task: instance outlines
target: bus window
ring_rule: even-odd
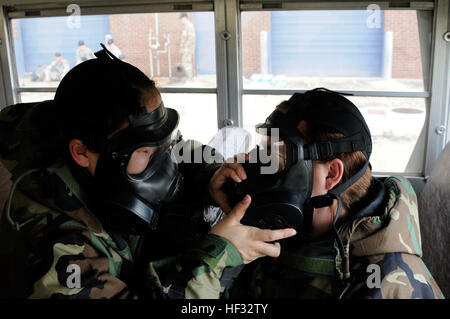
[[[182,113],[180,127],[186,138],[192,138],[207,143],[217,129],[216,77],[215,50],[210,44],[214,42],[214,14],[210,12],[174,12],[170,13],[152,13],[97,15],[81,16],[78,25],[71,25],[66,17],[46,17],[13,19],[11,24],[12,28],[19,96],[22,102],[38,101],[52,98],[60,81],[72,67],[88,59],[95,58],[94,52],[102,49],[100,43],[104,44],[116,57],[137,67],[156,82],[157,87],[175,88],[176,93],[163,94],[167,106],[176,108]],[[190,88],[209,89],[208,93],[185,94]],[[209,124],[201,127],[197,125],[198,121]]]
[[[243,84],[243,123],[245,128],[252,132],[254,125],[263,121],[279,102],[290,97],[282,91],[297,89],[309,90],[318,87],[353,93],[349,98],[358,106],[366,119],[371,130],[374,147],[374,155],[371,160],[375,172],[421,173],[423,162],[411,164],[410,160],[425,122],[426,113],[425,98],[429,95],[425,90],[422,63],[417,10],[386,10],[377,12],[375,16],[373,12],[364,10],[293,10],[291,11],[273,11],[243,12],[241,16]],[[393,157],[394,152],[401,155]],[[423,153],[423,145],[419,145]]]
[[[415,92],[424,90],[417,12],[413,10],[390,10],[380,11],[377,19],[371,17],[372,13],[365,10],[325,10],[315,11],[306,10],[302,11],[267,11],[242,13],[242,44],[244,89],[258,88],[273,89],[281,88],[310,89],[321,86],[334,90],[389,91],[411,91]]]

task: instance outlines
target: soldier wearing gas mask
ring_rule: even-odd
[[[0,161],[12,173],[13,184],[0,224],[2,263],[7,261],[11,273],[1,273],[1,297],[38,298],[134,298],[138,297],[189,298],[219,298],[221,277],[224,269],[250,262],[262,256],[279,256],[280,245],[266,242],[270,238],[280,239],[294,234],[293,230],[278,230],[269,233],[240,224],[240,220],[251,201],[248,197],[237,205],[223,221],[178,251],[178,255],[155,261],[148,257],[164,239],[152,243],[152,234],[164,215],[165,208],[175,203],[174,207],[191,207],[193,202],[213,202],[215,197],[208,198],[208,185],[220,188],[230,171],[210,169],[200,163],[193,167],[179,165],[171,159],[171,149],[180,139],[177,129],[179,115],[175,110],[165,107],[154,82],[135,67],[118,59],[105,49],[96,53],[96,58],[84,62],[74,67],[60,83],[53,101],[16,105],[5,108],[0,114]],[[191,200],[183,206],[182,200]]]
[[[371,135],[364,118],[355,105],[341,94],[320,88],[302,93],[297,93],[279,105],[263,124],[256,126],[261,141],[250,154],[250,161],[242,165],[247,174],[247,179],[239,183],[227,183],[223,189],[232,203],[240,199],[243,194],[251,194],[253,200],[242,222],[256,227],[274,229],[289,227],[297,229],[297,235],[281,241],[282,251],[278,259],[263,258],[245,267],[228,291],[229,297],[277,298],[442,298],[442,293],[421,259],[420,231],[417,208],[417,200],[412,187],[406,179],[398,176],[387,178],[384,182],[372,176],[369,161],[372,149]],[[276,170],[266,173],[274,165]]]

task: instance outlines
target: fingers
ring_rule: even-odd
[[[234,208],[229,214],[230,218],[234,223],[238,223],[239,224],[251,202],[251,197],[247,194]]]
[[[246,179],[247,177],[242,167],[240,167],[240,171],[238,166],[234,165],[227,166],[223,165],[214,175],[210,181],[209,190],[212,199],[222,208],[224,212],[228,214],[232,209],[229,204],[227,195],[223,192],[222,187],[225,183],[227,179],[232,179],[234,182],[239,183],[242,181],[242,178]],[[237,175],[241,173],[241,176]]]
[[[274,243],[255,242],[251,250],[246,251],[247,253],[248,254],[243,254],[243,258],[244,264],[247,264],[259,258],[267,256],[275,258],[279,257],[281,252],[281,246],[278,242]]]
[[[245,171],[242,166],[238,163],[225,163],[214,175],[210,181],[209,188],[209,192],[212,198],[216,203],[220,205],[223,210],[227,213],[231,211],[231,208],[228,203],[226,194],[221,189],[226,182],[227,179],[232,179],[234,182],[239,183],[247,178]]]
[[[280,243],[275,241],[295,235],[296,233],[295,229],[290,228],[277,230],[264,230],[251,227],[253,228],[253,243],[254,245],[251,251],[252,253],[248,255],[246,259],[246,263],[249,263],[254,260],[261,257],[267,256],[275,258],[279,257],[281,251],[281,247]]]
[[[260,230],[255,234],[256,238],[262,241],[267,242],[271,242],[279,240],[290,237],[296,235],[296,230],[292,228],[287,228],[285,229],[279,229],[275,230],[263,229]]]
[[[224,177],[233,179],[235,182],[240,183],[242,180],[241,176],[235,169],[228,167],[224,166],[221,173],[222,178]],[[246,176],[245,177],[246,179]]]
[[[223,167],[233,170],[238,175],[241,180],[243,180],[247,179],[247,176],[245,171],[243,167],[240,163],[225,163],[224,162]]]
[[[225,164],[216,172],[216,173],[212,180],[212,185],[216,188],[220,188],[225,182],[227,178],[232,178],[235,182],[240,183],[242,180],[247,178],[247,177],[241,165],[241,170],[238,169],[235,165],[231,166],[231,167]]]
[[[258,235],[261,239],[255,243],[256,245],[254,248],[255,257],[257,258],[267,256],[275,258],[279,257],[281,250],[281,246],[279,242],[274,242],[274,241],[290,237],[296,234],[296,230],[289,228],[288,229],[272,230],[258,230],[260,234]]]
[[[267,256],[275,258],[279,257],[281,251],[281,247],[279,243],[277,242],[275,243],[260,243],[258,248],[260,256]]]

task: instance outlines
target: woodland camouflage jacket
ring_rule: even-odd
[[[345,257],[341,256],[334,236],[330,235],[320,240],[292,249],[283,249],[279,258],[275,259],[266,258],[258,260],[246,267],[236,281],[230,291],[230,298],[244,297],[253,298],[302,298],[306,299],[325,298],[396,298],[407,299],[414,298],[439,299],[444,297],[436,282],[421,259],[422,253],[417,199],[411,184],[404,178],[395,176],[384,180],[385,201],[370,215],[342,224],[338,230],[344,245]]]
[[[143,255],[152,255],[152,249],[156,249],[163,238],[150,239],[142,236],[129,236],[105,229],[88,207],[86,195],[65,163],[39,168],[42,157],[42,141],[52,144],[46,111],[51,110],[51,101],[35,104],[21,104],[4,108],[0,114],[0,161],[12,174],[13,180],[26,173],[12,194],[10,216],[13,221],[22,225],[19,231],[14,230],[4,211],[0,225],[0,255],[1,264],[0,295],[6,297],[57,298],[218,298],[220,293],[220,279],[225,268],[242,264],[242,258],[238,250],[228,241],[218,236],[207,234],[191,241],[193,245],[179,251],[177,255],[156,260],[139,257]],[[190,173],[194,176],[210,176],[199,167]],[[73,276],[78,270],[81,276],[78,285]],[[201,183],[206,184],[209,178],[205,177]],[[192,189],[201,189],[197,183]],[[29,169],[40,168],[32,173]],[[188,239],[180,238],[180,242]]]

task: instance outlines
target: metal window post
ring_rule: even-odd
[[[240,42],[240,25],[239,0],[215,0],[214,5],[215,10],[216,40],[217,89],[218,127],[221,128],[227,126],[238,126],[242,127],[242,87]]]
[[[447,65],[447,82],[446,89],[447,87],[447,92],[450,92],[450,5],[449,3],[447,21],[448,19],[447,31],[445,35],[445,39],[447,43],[447,59],[446,57]],[[446,140],[446,144],[450,142],[450,128],[448,127],[450,124],[450,98],[448,93],[447,95],[447,103],[445,107],[446,107],[448,114],[447,123]]]
[[[0,82],[0,109],[5,106],[13,104],[18,102],[17,98],[15,94],[15,90],[16,84],[14,79],[15,69],[15,58],[13,55],[13,50],[11,45],[11,41],[12,37],[10,30],[10,21],[7,17],[5,12],[4,7],[0,6]]]
[[[449,87],[450,62],[449,57],[450,44],[444,40],[444,34],[448,31],[449,7],[449,0],[437,0],[434,12],[434,25],[432,53],[431,96],[430,103],[426,152],[427,156],[425,161],[425,176],[429,175],[440,153],[445,145],[448,128],[448,123]]]

